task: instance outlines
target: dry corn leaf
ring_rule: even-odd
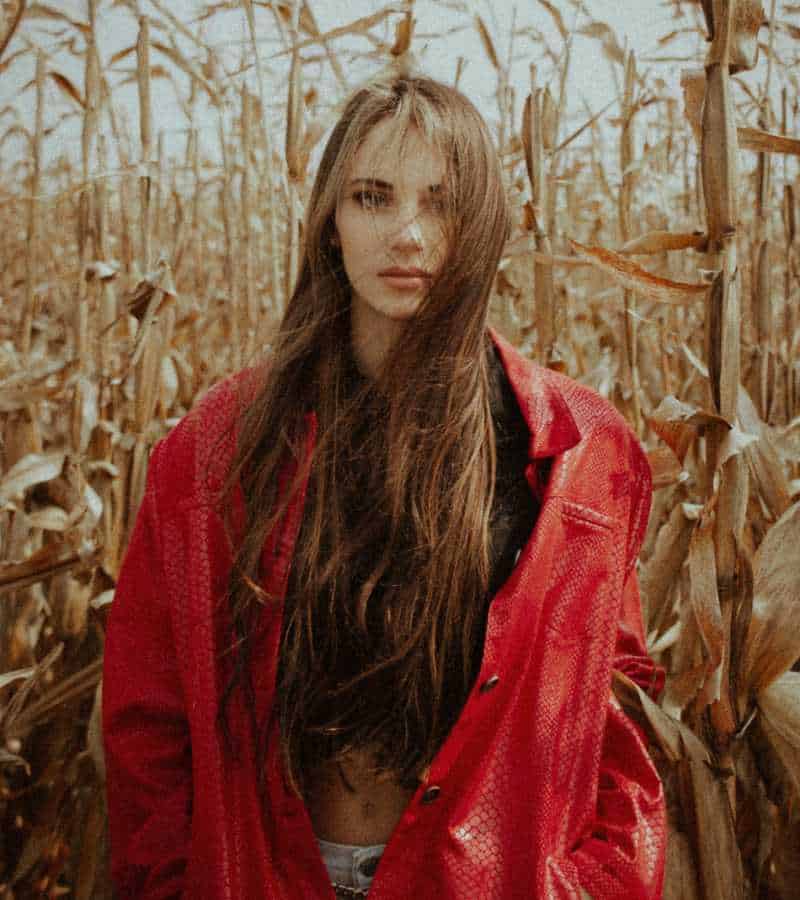
[[[496,71],[501,71],[502,68],[491,36],[485,24],[480,16],[476,14],[475,21],[480,38],[486,53],[489,60]]]
[[[691,127],[699,147],[701,141],[702,112],[705,94],[706,73],[704,68],[688,68],[681,71],[680,83],[683,92],[684,114]]]
[[[94,691],[102,675],[103,659],[98,659],[51,686],[37,699],[23,708],[7,726],[7,733],[15,737],[24,738],[30,729],[50,715],[58,708],[81,699],[89,693]]]
[[[96,688],[92,711],[87,731],[87,747],[100,777],[101,782],[105,783],[105,761],[102,734],[102,687],[103,683],[101,678]]]
[[[10,672],[0,673],[0,690],[11,684],[15,681],[29,678],[34,672],[34,667],[27,667],[27,668],[15,670]]]
[[[702,763],[709,763],[712,757],[702,743],[686,725],[667,713],[657,704],[635,682],[619,671],[614,671],[612,681],[613,693],[626,713],[645,730],[651,744],[658,745],[670,763],[677,763],[688,755]]]
[[[154,415],[160,390],[160,376],[163,347],[162,335],[156,328],[151,327],[144,336],[140,345],[142,351],[139,363],[136,370],[136,389],[134,407],[134,424],[138,433],[144,433]]]
[[[26,5],[25,0],[17,0],[16,6],[13,16],[8,20],[4,20],[4,18],[0,13],[0,60],[17,30],[24,14]],[[14,58],[20,55],[20,50],[9,58],[4,65],[8,64]]]
[[[761,724],[764,731],[784,765],[794,785],[796,791],[800,794],[800,673],[791,671],[784,673],[759,693],[757,702],[762,715]]]
[[[215,106],[221,106],[221,98],[212,84],[208,82],[199,69],[188,59],[184,56],[175,44],[167,45],[157,41],[151,41],[150,46],[160,52],[168,58],[206,92],[209,98]]]
[[[800,459],[800,415],[784,426],[777,428],[774,435],[773,442],[775,448],[784,462],[789,462],[795,459]]]
[[[108,589],[95,597],[89,602],[93,609],[99,610],[112,603],[114,598],[114,589]]]
[[[79,91],[76,87],[67,77],[57,71],[52,71],[48,73],[55,84],[81,108],[85,108],[85,102]]]
[[[590,118],[584,122],[562,140],[554,150],[554,154],[558,154],[562,150],[568,146],[576,139],[587,129],[589,128],[618,101],[613,99],[596,113],[590,116]]]
[[[91,533],[101,519],[103,506],[101,498],[90,484],[85,480],[80,490],[80,500],[70,512],[68,519],[68,530],[74,530],[80,538]]]
[[[410,10],[402,19],[398,21],[395,31],[395,41],[390,50],[390,54],[395,57],[399,57],[408,52],[410,48],[416,21],[413,17]]]
[[[683,782],[691,791],[695,846],[699,860],[699,876],[704,900],[744,900],[744,881],[741,858],[726,784],[707,762],[687,753],[687,758],[679,764]]]
[[[309,27],[302,29],[312,33],[312,37],[293,44],[271,56],[272,59],[284,56],[314,45],[323,45],[335,39],[353,34],[365,35],[375,26],[391,15],[401,13],[405,16],[407,9],[403,6],[389,5],[367,16],[361,17],[341,26],[336,27],[320,34],[318,29]],[[301,24],[304,16],[301,11]],[[304,3],[303,10],[308,9]]]
[[[760,418],[753,402],[746,390],[740,386],[737,398],[737,415],[743,429],[748,433],[758,435],[759,439],[745,448],[745,454],[751,475],[756,485],[758,493],[768,509],[773,520],[780,518],[790,505],[791,491],[783,465],[771,431]]]
[[[550,91],[549,86],[545,86],[541,94],[541,111],[540,120],[542,141],[544,150],[551,153],[554,149],[557,138],[558,125],[559,119],[558,108]]]
[[[695,702],[708,677],[707,659],[703,651],[703,641],[691,601],[691,579],[687,566],[680,571],[678,581],[681,589],[676,604],[680,629],[678,637],[670,651],[669,670],[666,681],[664,697],[661,704],[664,710],[679,718],[689,706]]]
[[[555,5],[547,0],[537,0],[538,3],[549,13],[555,24],[563,41],[567,41],[569,37],[569,33],[564,22],[562,14]]]
[[[600,41],[604,54],[613,62],[623,66],[625,59],[625,52],[619,43],[615,33],[608,24],[598,21],[592,21],[591,23],[578,29],[577,33],[585,36],[594,38]]]
[[[97,381],[84,375],[79,375],[75,383],[75,392],[72,407],[71,438],[74,451],[82,454],[86,453],[94,429],[97,424],[99,416],[99,385]]]
[[[177,370],[171,354],[166,354],[161,358],[160,389],[158,403],[163,418],[167,417],[177,398],[179,389],[179,379]]]
[[[652,656],[657,657],[667,650],[674,646],[679,639],[682,629],[682,623],[678,620],[659,637],[654,632],[649,635],[647,641],[648,651]]]
[[[0,381],[0,412],[5,413],[12,412],[26,407],[30,404],[43,399],[54,399],[62,389],[77,367],[76,360],[50,360],[46,363],[27,367]]]
[[[24,758],[7,750],[7,749],[0,747],[0,766],[15,766],[24,768],[29,778],[31,774],[30,765]]]
[[[37,824],[26,838],[10,878],[12,884],[19,882],[33,871],[39,861],[45,857],[47,852],[55,843],[57,838],[56,825],[52,821],[42,824]]]
[[[738,386],[736,413],[741,426],[747,433],[759,435],[759,440],[744,447],[744,453],[752,476],[758,488],[759,493],[775,521],[788,509],[792,492],[769,429],[760,418],[750,396],[742,385]],[[687,343],[682,343],[681,348],[691,365],[704,379],[708,379],[708,369],[697,357]]]
[[[52,677],[51,667],[59,660],[63,652],[64,644],[59,643],[34,665],[32,673],[14,693],[4,710],[0,710],[2,713],[3,727],[6,732],[26,704],[29,696],[47,679]]]
[[[28,514],[29,526],[32,528],[39,528],[50,531],[63,532],[69,526],[69,518],[67,513],[59,506],[50,505],[36,510]]]
[[[713,533],[713,519],[705,514],[693,531],[689,546],[688,559],[690,583],[690,600],[701,637],[707,654],[706,681],[699,700],[701,708],[719,699],[721,672],[725,634],[717,587],[717,574]]]
[[[93,795],[86,818],[82,824],[82,836],[80,861],[74,883],[74,900],[90,900],[98,894],[96,888],[103,890],[104,886],[99,880],[102,870],[102,856],[98,851],[106,832],[106,810],[102,791],[97,791]]]
[[[800,658],[800,567],[798,563],[800,543],[800,502],[796,502],[770,529],[756,551],[753,561],[754,594],[752,616],[745,644],[744,685],[753,693],[759,694]]]
[[[758,441],[758,436],[744,432],[735,425],[732,425],[727,431],[720,445],[718,455],[717,464],[720,468],[733,457],[744,452],[749,447]]]
[[[160,289],[163,294],[175,297],[174,282],[170,285],[167,281],[166,267],[163,266],[157,270],[147,274],[136,284],[135,288],[122,298],[122,304],[125,308],[125,314],[133,316],[140,321],[146,318],[154,297]],[[171,273],[168,279],[171,283]]]
[[[770,153],[800,156],[800,139],[772,133],[755,128],[741,127],[738,130],[739,143],[741,148],[760,153]]]
[[[677,282],[654,275],[624,256],[600,247],[589,247],[570,239],[569,243],[577,254],[608,274],[621,286],[656,302],[684,306],[705,297],[710,287],[705,284],[685,283]]]
[[[666,618],[668,610],[667,602],[671,588],[678,577],[680,569],[687,554],[693,524],[686,513],[686,504],[677,504],[672,510],[668,519],[659,530],[652,556],[642,567],[641,576],[642,595],[646,604],[646,625],[648,629],[659,628]]]
[[[647,420],[651,427],[671,449],[680,463],[683,464],[687,453],[692,444],[703,432],[707,426],[714,424],[730,427],[726,421],[716,414],[697,408],[670,395],[664,398],[657,408]]]
[[[620,248],[619,253],[626,255],[644,255],[655,254],[667,251],[690,249],[705,253],[708,243],[707,236],[701,232],[685,233],[673,233],[666,231],[655,230],[642,235],[626,243]]]
[[[141,436],[136,438],[130,465],[129,509],[130,523],[135,520],[144,492],[150,449],[149,443]]]
[[[653,488],[656,490],[673,485],[682,481],[688,476],[682,468],[673,451],[665,447],[658,447],[647,452],[652,478]]]
[[[54,543],[46,545],[21,562],[0,564],[0,595],[28,586],[52,577],[57,574],[82,568],[90,568],[96,564],[99,558],[99,551],[93,547],[82,548],[79,553],[69,543]]]
[[[87,37],[91,35],[91,29],[89,24],[72,18],[70,16],[56,8],[43,3],[34,3],[32,4],[23,5],[26,19],[38,18],[56,20],[65,22],[84,33]]]
[[[45,453],[28,453],[7,471],[0,482],[0,505],[4,504],[10,500],[22,497],[29,488],[35,485],[46,482],[58,477],[63,468],[66,455],[63,451],[49,451]]]
[[[109,264],[100,260],[96,260],[86,264],[84,271],[84,276],[87,281],[97,280],[103,282],[110,281],[117,277],[118,270]]]
[[[784,184],[782,213],[786,235],[786,241],[789,246],[794,244],[796,237],[796,203],[794,187],[790,184]]]
[[[698,876],[692,847],[687,835],[671,827],[668,836],[664,886],[662,900],[703,900],[699,890]]]
[[[538,92],[535,98],[529,93],[524,100],[522,118],[522,130],[521,134],[528,176],[531,185],[536,186],[540,161],[536,151],[541,149],[541,145],[537,146],[537,132],[539,125]],[[536,230],[537,215],[529,200],[524,207],[524,211],[526,218],[526,231]]]
[[[114,66],[118,62],[134,53],[137,45],[133,44],[118,51],[108,58],[106,65],[109,68]]]
[[[170,267],[166,260],[160,259],[156,272],[148,274],[138,285],[129,303],[129,310],[143,311],[143,317],[137,332],[134,348],[130,361],[130,366],[135,367],[144,352],[149,338],[151,343],[157,339],[160,345],[160,337],[151,337],[158,317],[166,311],[169,306],[175,303],[177,297]],[[150,374],[155,376],[155,371]]]

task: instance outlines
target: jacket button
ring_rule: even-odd
[[[480,692],[485,693],[493,689],[499,682],[499,676],[496,674],[494,674],[485,681],[480,687]]]
[[[435,801],[441,793],[441,787],[433,785],[426,790],[422,796],[421,801],[424,804],[429,804]]]

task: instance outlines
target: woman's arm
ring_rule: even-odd
[[[188,728],[173,641],[163,566],[156,484],[164,443],[158,443],[151,454],[146,489],[118,579],[107,628],[103,680],[103,729],[106,760],[112,879],[119,899],[153,900],[181,896],[190,839],[191,786],[191,758]]]

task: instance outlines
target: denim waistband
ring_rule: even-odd
[[[327,841],[317,838],[323,861],[334,884],[355,888],[368,888],[372,881],[383,851],[386,845],[382,844],[364,846],[343,844]]]

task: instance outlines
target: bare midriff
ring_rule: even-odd
[[[370,753],[366,751],[352,752],[340,763],[329,763],[317,770],[309,780],[306,793],[306,803],[316,837],[332,842],[364,846],[387,843],[390,835],[405,810],[414,791],[401,786],[393,775],[375,774]]]

